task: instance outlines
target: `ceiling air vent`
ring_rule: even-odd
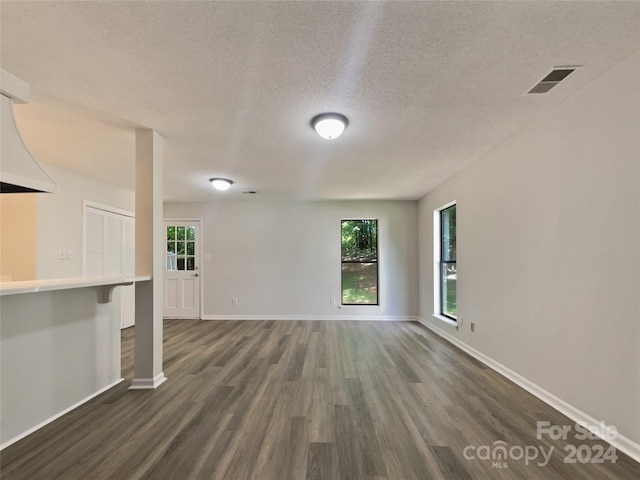
[[[249,190],[251,191],[244,191],[242,192],[243,194],[254,195],[258,194],[258,192],[253,190]]]
[[[530,94],[543,94],[548,92],[569,75],[578,67],[572,66],[570,67],[556,67],[537,84],[526,93]]]

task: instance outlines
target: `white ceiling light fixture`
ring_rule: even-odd
[[[228,190],[233,183],[231,180],[223,178],[211,178],[210,181],[212,185],[215,189],[220,191],[224,191]]]
[[[321,137],[327,139],[334,139],[341,135],[348,124],[348,120],[344,115],[336,113],[324,113],[315,116],[311,121],[312,126]]]

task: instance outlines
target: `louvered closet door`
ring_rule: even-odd
[[[123,220],[122,216],[110,215],[106,215],[107,233],[106,239],[107,245],[107,253],[105,261],[107,275],[120,275],[124,273],[123,264],[123,252],[124,248],[123,235]]]
[[[84,272],[85,276],[99,276],[104,275],[104,260],[105,252],[104,243],[105,231],[104,227],[105,219],[104,212],[88,208],[85,212],[85,242],[84,265]]]
[[[133,218],[125,218],[123,221],[123,241],[122,266],[124,274],[132,276],[135,274],[135,222]],[[123,311],[121,328],[127,328],[135,325],[135,285],[121,287]]]
[[[122,275],[133,275],[135,271],[135,245],[135,219],[130,216],[114,211],[110,211],[108,206],[101,208],[85,205],[84,238],[84,259],[84,276]],[[119,286],[115,292],[115,298],[120,298],[122,308],[121,319],[121,328],[126,328],[135,324],[135,286]]]

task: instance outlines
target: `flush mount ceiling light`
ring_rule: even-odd
[[[211,178],[210,181],[212,185],[215,189],[220,191],[224,191],[228,190],[233,183],[231,180],[222,178]]]
[[[343,115],[336,113],[324,113],[315,116],[311,121],[312,126],[320,136],[326,139],[334,139],[341,135],[348,123],[347,118]]]

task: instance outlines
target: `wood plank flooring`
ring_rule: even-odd
[[[616,463],[564,464],[567,445],[609,446],[600,441],[556,441],[536,439],[536,420],[558,425],[574,425],[566,417],[414,322],[326,321],[219,321],[165,320],[164,370],[168,380],[155,391],[128,391],[128,380],[1,452],[1,479],[113,479],[308,480],[369,479],[373,480],[450,479],[640,479],[640,465],[619,451]],[[491,460],[465,459],[465,447],[491,447],[500,440],[510,447],[555,448],[546,467],[517,458],[506,458],[506,468],[497,468]],[[133,373],[133,328],[122,332],[123,375],[130,381]]]

